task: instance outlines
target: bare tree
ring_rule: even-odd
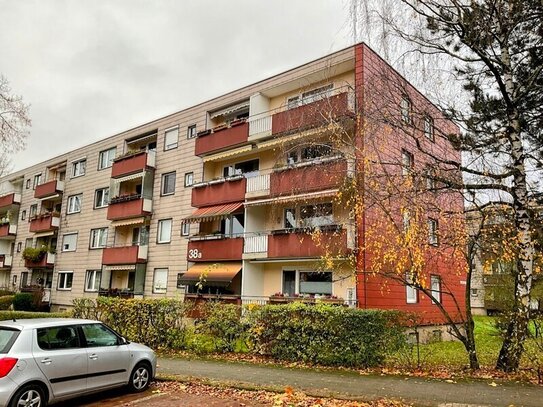
[[[29,113],[29,105],[25,104],[21,96],[13,94],[8,81],[4,76],[0,75],[0,175],[4,175],[9,172],[11,164],[11,155],[23,149],[27,138],[29,134],[28,128],[31,124]]]

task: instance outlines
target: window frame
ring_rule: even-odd
[[[176,171],[170,171],[172,172],[163,173],[161,176],[161,188],[160,193],[161,191],[161,196],[168,196],[173,195],[175,194],[177,178],[176,177]],[[164,192],[165,187],[166,185],[165,181],[166,177],[173,175],[174,180],[173,185],[173,191],[171,192]]]
[[[188,222],[183,222],[181,226],[181,236],[190,236],[190,223]]]
[[[102,323],[89,323],[87,324],[83,324],[79,327],[81,327],[81,332],[82,336],[85,341],[85,344],[87,348],[105,347],[109,347],[118,346],[120,343],[121,337],[114,331],[106,325]],[[92,326],[95,325],[102,327],[104,331],[105,331],[111,334],[116,339],[114,344],[108,345],[101,344],[93,345],[89,344],[89,343],[85,334],[84,327],[88,326]]]
[[[85,279],[84,292],[98,292],[100,288],[102,276],[102,270],[96,269],[92,269],[94,270],[86,270]],[[94,288],[90,289],[88,286],[89,278],[89,276],[92,272],[93,278],[92,276],[93,286]],[[96,279],[98,275],[99,273],[99,277],[98,282]]]
[[[414,287],[410,286],[408,282],[413,281],[413,277],[412,273],[407,272],[405,273],[406,283],[405,285],[406,289],[406,303],[409,304],[417,304],[419,301],[418,290]]]
[[[107,243],[108,237],[109,232],[108,227],[103,227],[99,228],[92,228],[90,231],[89,246],[89,250],[103,249],[103,248],[107,247]],[[102,246],[97,246],[93,247],[92,245],[93,241],[93,233],[96,231],[105,231],[105,244]],[[100,238],[99,241],[101,240]]]
[[[178,148],[179,144],[179,126],[175,126],[164,130],[164,142],[163,151],[168,151],[173,150]],[[173,143],[167,144],[168,137],[168,133],[171,133],[175,131],[177,134],[175,143]]]
[[[35,190],[37,186],[41,185],[42,177],[42,173],[41,173],[33,175],[33,179],[32,188]]]
[[[74,232],[70,233],[66,233],[62,235],[62,241],[61,252],[74,252],[77,250],[78,232]],[[74,248],[72,249],[65,249],[65,240],[66,236],[75,236]]]
[[[110,148],[103,150],[99,152],[98,163],[98,171],[104,170],[108,168],[111,168],[116,157],[117,147],[115,146]],[[102,157],[107,153],[109,159],[105,166],[102,166],[102,161],[103,161]],[[113,150],[113,158],[109,157],[109,153],[112,152]]]
[[[74,336],[77,340],[77,346],[66,347],[50,348],[42,348],[38,339],[36,343],[40,350],[47,352],[64,351],[72,349],[81,349],[85,347],[82,342],[82,338],[79,333],[78,325],[72,325],[51,326],[39,328],[37,328],[36,333],[37,335],[39,331],[43,330],[45,331],[57,329],[58,330],[67,328],[73,330]]]
[[[192,124],[192,125],[187,126],[187,139],[192,139],[197,137],[197,126],[196,124]],[[194,130],[193,134],[192,131],[192,130]]]
[[[184,174],[184,186],[187,187],[191,187],[193,184],[194,186],[194,172],[191,171]],[[190,182],[187,182],[187,177],[189,177],[191,178]]]
[[[432,246],[438,246],[439,244],[439,224],[437,219],[432,218],[428,218],[427,222],[428,228],[428,243]]]
[[[94,199],[93,206],[94,204],[93,209],[100,209],[105,208],[109,206],[109,187],[105,187],[101,188],[95,189]],[[104,191],[107,190],[107,199],[105,204],[103,205],[98,206],[97,204],[97,200],[98,192],[100,191]],[[102,192],[102,202],[103,200],[104,195]]]
[[[167,218],[163,219],[159,219],[157,223],[157,234],[156,243],[159,244],[167,244],[171,243],[173,227],[173,218]],[[163,229],[163,224],[169,221],[170,226],[168,241],[162,241],[160,240],[162,231]]]
[[[400,107],[401,119],[402,123],[409,125],[413,125],[413,119],[412,115],[413,111],[413,105],[411,99],[408,95],[403,95],[400,103]],[[408,106],[404,106],[404,102],[406,102]]]
[[[72,165],[71,178],[75,178],[80,177],[86,175],[86,168],[87,160],[88,159],[85,158],[73,161],[72,160]],[[79,165],[83,164],[82,166],[83,170],[76,174],[76,168],[78,168],[78,163]]]
[[[22,210],[21,213],[21,220],[26,220],[26,217],[27,213],[26,209],[24,210]]]
[[[73,286],[73,271],[60,271],[58,272],[57,285],[57,291],[71,291]],[[69,281],[66,278],[69,274],[71,277],[69,288],[66,283]],[[62,288],[61,286],[61,275],[65,276],[63,281],[64,283]]]
[[[430,115],[426,114],[424,117],[423,122],[423,128],[425,137],[432,142],[435,142],[435,129],[434,120]]]
[[[31,204],[29,208],[29,221],[36,216],[37,216],[38,212],[38,204]]]
[[[401,172],[403,177],[405,177],[409,176],[413,173],[414,167],[414,154],[409,151],[403,148],[401,150],[401,167],[402,171]],[[409,163],[406,163],[406,157],[409,161]]]
[[[166,294],[167,292],[168,276],[169,272],[169,268],[154,268],[153,273],[153,283],[152,290],[153,294]],[[160,287],[157,291],[156,283],[157,273],[157,271],[161,272],[165,272],[165,283],[166,283],[164,288]]]
[[[442,281],[441,276],[435,274],[431,274],[430,277],[430,287],[432,295],[437,301],[432,300],[432,304],[436,304],[441,303]],[[437,282],[437,289],[434,288],[434,283]]]
[[[80,213],[82,209],[82,201],[83,195],[81,192],[80,194],[76,194],[69,196],[68,195],[67,203],[66,214],[68,215],[73,214]],[[79,198],[79,209],[74,211],[72,207],[71,209],[71,202],[75,202],[76,198]]]

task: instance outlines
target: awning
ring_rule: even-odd
[[[288,196],[263,199],[245,202],[245,206],[251,206],[266,205],[272,203],[290,202],[310,199],[314,200],[315,199],[327,197],[334,196],[338,193],[339,189],[335,189],[331,190],[328,190],[309,193],[297,195],[292,195]]]
[[[127,181],[136,179],[141,178],[144,176],[144,172],[142,171],[135,174],[133,174],[118,178],[114,178],[114,182],[117,183],[119,183]]]
[[[233,279],[242,269],[242,262],[232,262],[230,263],[204,263],[196,264],[191,267],[179,278],[179,282],[184,285],[196,283],[200,281],[204,282],[229,284]]]
[[[203,162],[207,162],[219,160],[236,155],[248,152],[250,152],[253,148],[252,144],[247,146],[244,146],[232,149],[230,149],[226,151],[207,156],[203,158]]]
[[[235,113],[239,111],[247,110],[249,107],[249,100],[246,100],[246,101],[233,105],[227,107],[210,113],[210,118],[213,118],[212,119],[217,117]]]
[[[104,270],[111,271],[126,271],[135,270],[137,266],[133,265],[112,265],[110,266],[103,266]]]
[[[34,237],[37,238],[52,236],[57,232],[54,231],[48,231],[44,232],[39,232],[34,234]]]
[[[114,227],[124,226],[141,224],[145,223],[145,217],[139,217],[137,218],[119,220],[111,222],[111,225]]]
[[[270,140],[256,144],[258,149],[265,149],[279,146],[292,141],[307,137],[311,137],[324,132],[336,130],[339,125],[332,123],[325,127],[319,127],[301,132],[288,136],[280,136]]]
[[[183,220],[183,223],[193,223],[206,221],[218,219],[222,219],[233,213],[234,213],[243,207],[243,203],[231,203],[233,204],[228,204],[211,206],[197,209],[193,213],[193,214]]]

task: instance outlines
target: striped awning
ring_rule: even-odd
[[[227,263],[202,263],[196,264],[189,268],[186,273],[179,277],[179,283],[186,285],[187,284],[193,284],[200,281],[204,282],[208,282],[212,285],[219,283],[224,283],[229,284],[233,279],[242,269],[242,262],[229,262]]]
[[[34,238],[38,238],[52,236],[57,232],[54,231],[48,231],[44,232],[39,232],[34,234]]]
[[[253,145],[247,145],[249,146],[244,146],[232,149],[204,157],[203,160],[205,162],[209,162],[214,161],[221,160],[225,158],[234,156],[249,152],[253,149]]]
[[[232,203],[230,204],[218,205],[201,208],[199,208],[196,210],[188,217],[183,220],[184,223],[194,223],[208,221],[218,219],[222,219],[238,211],[243,207],[243,203]]]
[[[231,105],[227,107],[210,113],[210,118],[213,118],[212,119],[217,117],[226,115],[231,114],[245,110],[249,109],[249,100],[245,101],[237,104]]]
[[[257,144],[257,149],[264,149],[273,148],[284,145],[292,141],[298,140],[302,138],[309,138],[325,132],[337,130],[338,126],[337,124],[332,123],[325,127],[319,127],[296,133],[296,134],[288,136],[277,137],[267,141],[262,142]]]
[[[136,218],[120,220],[119,220],[111,222],[111,225],[114,227],[125,226],[141,224],[145,223],[145,217],[138,217]]]
[[[119,183],[127,181],[136,179],[141,178],[144,176],[144,172],[142,171],[137,173],[128,175],[123,177],[118,178],[114,178],[113,180],[115,183]]]
[[[133,265],[112,265],[110,266],[103,266],[103,269],[109,271],[128,271],[135,270],[137,266]]]
[[[328,197],[334,196],[338,193],[339,189],[334,189],[332,190],[328,190],[309,193],[297,195],[290,195],[288,196],[271,198],[256,200],[245,202],[245,206],[254,206],[272,204],[285,202],[289,202],[311,200]]]

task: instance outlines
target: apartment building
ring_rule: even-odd
[[[0,261],[0,284],[9,289],[44,290],[43,300],[57,310],[69,307],[73,298],[103,295],[126,297],[178,297],[193,301],[219,298],[227,302],[279,302],[302,296],[326,298],[353,306],[407,309],[438,315],[435,304],[398,283],[391,283],[386,290],[379,289],[384,282],[377,276],[370,276],[361,256],[365,232],[360,220],[336,199],[346,179],[361,171],[361,155],[371,147],[363,147],[365,98],[370,97],[368,84],[378,82],[377,73],[388,72],[399,78],[397,73],[364,44],[358,44],[259,82],[27,168],[0,179]],[[392,132],[384,142],[388,153],[399,157],[410,147],[411,158],[417,159],[416,147]],[[423,104],[434,117],[442,117],[437,109],[407,83],[408,102]],[[448,274],[447,286],[459,291],[463,279],[459,273],[445,273],[437,266],[432,275]],[[433,140],[437,147],[457,160],[458,155],[441,140]],[[404,100],[401,94],[397,104],[402,115]],[[444,297],[446,308],[454,305]],[[371,131],[377,135],[384,130],[377,128]],[[436,281],[436,293],[442,281]]]

